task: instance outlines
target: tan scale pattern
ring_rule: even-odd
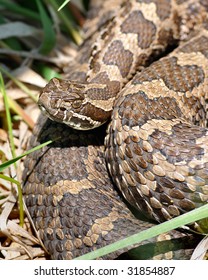
[[[30,146],[37,145],[56,135],[62,138],[49,147],[35,152],[26,158],[25,166],[24,179],[25,183],[23,188],[24,192],[25,201],[39,235],[52,259],[71,259],[90,251],[108,244],[132,234],[151,227],[151,223],[136,219],[128,209],[124,203],[120,195],[115,191],[104,163],[104,151],[102,134],[103,130],[97,130],[97,137],[92,133],[78,133],[63,125],[54,123],[41,116],[33,136],[30,141]],[[174,259],[178,257],[178,249],[182,253],[184,259],[188,258],[198,240],[194,241],[192,235],[174,231],[169,233],[172,237],[170,242],[163,245],[164,236],[159,242],[161,248],[146,257],[151,259],[155,254],[162,259],[164,252],[170,251],[175,243]],[[114,258],[131,248],[127,248],[104,257],[110,259]],[[154,245],[157,240],[153,239],[140,245],[150,244]],[[63,163],[58,166],[53,164],[58,160]],[[64,148],[64,153],[60,152],[60,147]]]
[[[135,218],[124,203],[122,198],[115,189],[110,179],[105,165],[103,141],[101,134],[104,134],[104,130],[98,129],[96,135],[100,137],[97,137],[92,133],[87,133],[83,132],[79,133],[61,124],[55,124],[41,115],[33,136],[30,141],[30,145],[34,146],[55,136],[62,136],[58,141],[48,147],[35,152],[26,158],[24,175],[23,175],[25,183],[23,189],[25,201],[39,235],[52,259],[71,259],[145,229],[152,227],[151,223]],[[182,233],[173,231],[159,237],[140,244],[142,254],[144,245],[149,244],[153,246],[158,243],[159,248],[151,252],[153,253],[144,257],[147,258],[166,258],[165,254],[171,250],[174,258],[178,259],[178,251],[182,254],[181,258],[188,259],[199,238],[194,237],[188,233]],[[127,248],[106,256],[105,258],[110,259],[115,258],[130,248]],[[62,164],[58,166],[54,165],[54,160],[59,159]],[[170,242],[163,242],[170,236]],[[63,153],[59,150],[61,146]],[[55,170],[57,172],[55,177],[54,175]]]

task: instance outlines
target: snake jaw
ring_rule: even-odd
[[[94,121],[89,117],[84,116],[79,114],[74,113],[70,119],[66,120],[65,120],[62,122],[69,126],[77,130],[90,130],[96,127],[100,126],[100,123],[96,121]]]

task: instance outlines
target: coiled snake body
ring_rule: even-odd
[[[207,119],[208,77],[208,1],[152,0],[117,1],[113,4],[119,8],[116,13],[110,6],[99,1],[90,14],[92,19],[86,25],[86,39],[77,55],[76,63],[67,70],[66,80],[52,79],[40,94],[39,105],[51,120],[41,116],[30,143],[34,145],[51,138],[62,136],[54,144],[28,156],[25,162],[24,189],[25,200],[31,216],[43,242],[52,257],[56,259],[70,259],[151,226],[148,222],[141,221],[133,216],[124,203],[122,196],[129,204],[145,213],[149,217],[159,222],[167,220],[207,203],[208,199],[208,140]],[[174,239],[176,243],[189,244],[192,235],[174,231],[162,237]],[[162,258],[180,258],[176,251],[169,253],[170,249],[154,253]],[[108,126],[104,150],[103,143],[104,135],[102,127],[91,131],[85,131],[99,126],[108,120],[111,115],[111,120]],[[180,45],[168,55],[152,63],[176,46]],[[106,257],[114,258],[124,251],[119,251]],[[108,173],[121,192],[115,190]],[[100,14],[100,18],[93,18],[97,10]],[[95,32],[94,22],[98,27],[99,33]],[[186,258],[188,254],[183,254],[182,258]],[[108,170],[105,165],[106,159]]]

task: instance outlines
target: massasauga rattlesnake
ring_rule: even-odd
[[[28,156],[25,162],[24,181],[23,191],[27,207],[44,245],[53,259],[70,259],[106,245],[152,226],[149,222],[138,219],[129,210],[126,203],[158,222],[163,222],[207,203],[208,199],[208,140],[207,119],[208,75],[208,0],[118,0],[114,1],[92,1],[92,8],[85,26],[85,41],[79,49],[74,64],[69,66],[64,80],[52,79],[41,92],[38,105],[50,119],[41,115],[29,145],[34,146],[47,140],[58,138],[53,144]],[[190,233],[173,231],[138,245],[141,258],[188,258],[192,249],[198,241],[198,237]],[[108,255],[104,258],[113,259],[129,248]],[[154,245],[153,256],[146,255],[146,248]],[[105,137],[105,126],[98,127],[110,119]],[[194,224],[195,228],[201,224]]]

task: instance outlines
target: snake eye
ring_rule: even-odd
[[[82,103],[82,101],[77,99],[78,100],[73,101],[72,103],[72,107],[75,109],[77,109],[81,107]]]

